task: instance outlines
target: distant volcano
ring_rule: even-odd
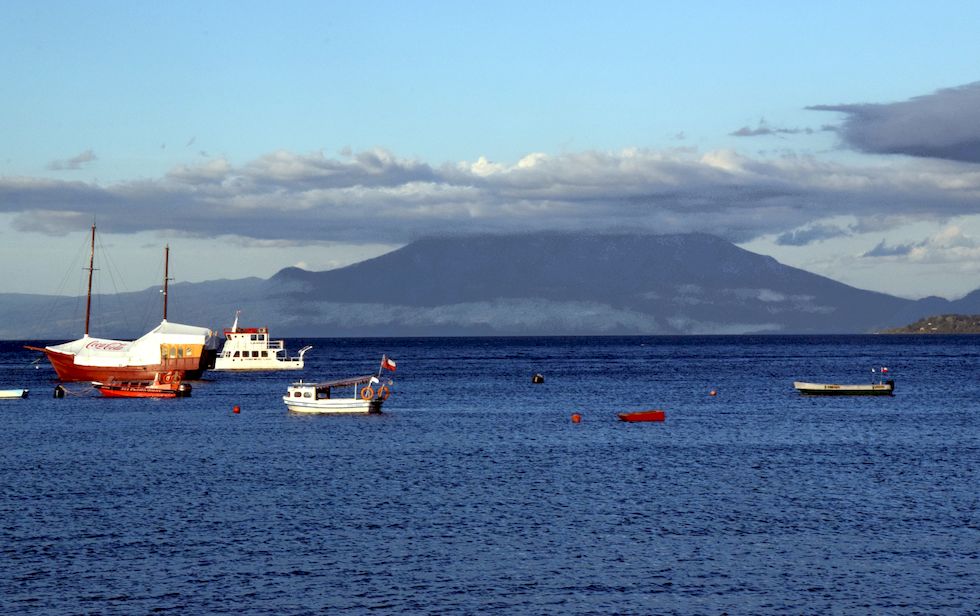
[[[481,235],[423,239],[382,256],[339,269],[316,273],[288,267],[268,280],[250,279],[174,285],[175,311],[183,322],[218,328],[230,322],[236,308],[243,311],[243,322],[269,327],[282,336],[531,335],[815,333],[864,333],[908,323],[928,314],[980,311],[980,291],[954,303],[941,298],[910,300],[858,289],[751,252],[708,234],[672,235],[536,233],[523,235]],[[51,297],[0,295],[0,308],[5,316],[0,333],[5,338],[22,338],[35,326],[36,304]],[[155,289],[119,297],[121,314]],[[61,335],[50,330],[33,337]]]

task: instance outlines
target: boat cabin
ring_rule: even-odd
[[[251,370],[296,370],[304,368],[304,354],[313,347],[307,346],[300,350],[297,357],[288,357],[283,340],[270,340],[268,327],[255,327],[243,328],[238,326],[238,317],[237,313],[233,326],[224,330],[226,340],[215,361],[214,370],[246,371]]]

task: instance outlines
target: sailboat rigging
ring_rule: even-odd
[[[163,319],[159,325],[134,341],[127,341],[90,337],[92,281],[93,277],[96,227],[93,222],[89,263],[84,336],[80,339],[43,348],[30,346],[25,348],[45,353],[61,381],[152,380],[159,372],[178,372],[184,380],[199,378],[202,372],[214,364],[213,333],[209,328],[167,322],[167,303],[169,272],[169,244],[165,249]]]

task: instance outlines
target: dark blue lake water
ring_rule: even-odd
[[[980,601],[980,337],[873,337],[330,339],[286,341],[289,349],[313,343],[303,378],[331,379],[373,372],[384,352],[398,361],[394,392],[381,416],[297,416],[287,413],[280,397],[297,373],[209,374],[186,400],[108,400],[72,385],[73,396],[53,399],[54,372],[17,343],[0,343],[0,389],[30,386],[30,398],[0,402],[0,614],[248,613],[525,614],[975,613]],[[872,367],[887,366],[897,384],[894,398],[813,398],[796,395],[791,381],[870,382]],[[629,424],[617,421],[616,412],[664,408],[665,423]],[[545,384],[531,384],[535,372],[545,375]]]

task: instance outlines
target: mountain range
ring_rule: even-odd
[[[242,325],[268,326],[274,335],[290,337],[470,335],[543,335],[815,333],[830,334],[864,333],[899,326],[934,313],[980,313],[980,289],[955,302],[937,297],[911,300],[856,288],[776,261],[709,234],[651,235],[639,234],[538,233],[519,235],[458,236],[422,239],[378,257],[335,270],[313,272],[295,268],[283,269],[269,279],[250,278],[170,285],[170,320],[218,329],[230,325],[236,310],[242,310]],[[0,293],[0,339],[56,339],[77,337],[82,329],[78,298]],[[159,286],[142,291],[94,298],[92,336],[131,337],[141,335],[160,318],[151,314],[159,302]],[[149,319],[134,324],[134,315],[149,313]]]

